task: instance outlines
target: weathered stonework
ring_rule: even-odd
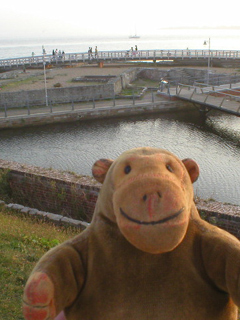
[[[16,204],[7,204],[3,201],[0,201],[0,205],[4,205],[7,208],[18,211],[23,214],[27,214],[31,216],[33,216],[39,219],[44,219],[45,221],[49,221],[55,224],[61,225],[65,225],[73,227],[80,229],[80,231],[84,230],[89,224],[89,223],[82,221],[65,217],[61,215],[45,212],[34,209],[20,205]]]
[[[81,228],[85,228],[91,220],[101,185],[92,178],[87,176],[82,176],[67,172],[61,172],[57,170],[36,167],[3,160],[0,159],[0,170],[2,169],[10,184],[12,200],[15,204],[8,204],[7,206],[22,213],[40,217],[57,223],[68,224]],[[205,201],[200,199],[196,199],[196,204],[199,211],[203,218],[216,225],[228,231],[240,239],[240,207],[235,205],[225,204],[214,201]]]

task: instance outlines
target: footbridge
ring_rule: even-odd
[[[175,83],[164,80],[162,86],[160,87],[159,94],[167,96],[172,99],[172,98],[176,98],[190,102],[194,104],[205,117],[210,110],[216,110],[230,114],[240,117],[240,77],[238,76],[230,77],[232,76],[227,76],[221,78],[217,77],[218,84],[210,84],[210,82],[214,82],[214,77],[207,83],[197,80],[192,84]],[[221,85],[219,81],[223,83]]]
[[[60,64],[69,64],[79,62],[85,62],[90,63],[94,62],[101,63],[111,61],[111,62],[126,61],[150,61],[169,64],[170,63],[177,65],[202,65],[207,66],[209,62],[213,66],[225,66],[230,63],[236,65],[240,65],[240,51],[236,50],[193,50],[185,49],[187,50],[173,49],[169,50],[165,49],[158,49],[154,50],[141,50],[99,51],[96,54],[87,52],[73,53],[66,53],[58,55],[46,54],[35,56],[23,57],[8,59],[0,59],[0,68],[3,69],[17,67],[23,67],[47,65]]]

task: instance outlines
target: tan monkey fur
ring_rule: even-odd
[[[91,225],[83,232],[76,237],[54,248],[42,257],[33,271],[26,285],[24,295],[24,315],[27,320],[40,320],[53,319],[63,309],[67,320],[237,320],[237,309],[240,305],[240,242],[230,234],[202,220],[194,204],[192,183],[198,178],[199,172],[198,165],[191,159],[180,160],[170,152],[155,148],[138,148],[124,152],[116,161],[104,159],[98,160],[94,165],[92,171],[95,178],[103,184],[99,195]]]

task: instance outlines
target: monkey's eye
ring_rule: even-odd
[[[131,166],[130,165],[126,165],[128,166],[125,166],[124,171],[125,174],[129,174],[131,170]]]
[[[170,164],[166,165],[167,170],[173,173],[174,172],[171,166],[169,165]]]

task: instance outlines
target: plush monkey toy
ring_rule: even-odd
[[[230,234],[204,221],[200,218],[194,203],[192,183],[199,177],[199,166],[191,159],[180,160],[170,152],[155,148],[138,148],[124,152],[116,161],[105,159],[97,161],[93,166],[92,172],[97,181],[103,183],[98,199],[91,225],[83,232],[76,237],[52,249],[42,257],[34,269],[26,285],[24,295],[24,315],[27,320],[52,320],[63,310],[67,320],[237,320],[237,306],[240,306],[240,242]]]

